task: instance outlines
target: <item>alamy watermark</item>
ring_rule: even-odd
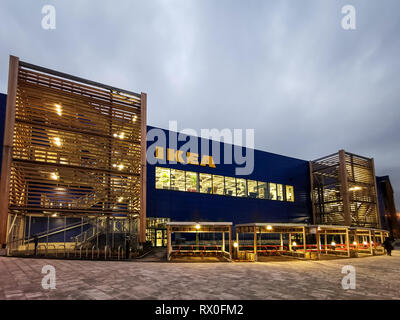
[[[196,130],[186,128],[178,132],[178,125],[177,121],[169,121],[169,127],[168,140],[165,130],[154,128],[147,132],[147,141],[152,143],[147,149],[147,162],[152,165],[169,163],[174,164],[178,163],[186,165],[187,164],[214,167],[219,164],[236,164],[235,171],[236,175],[250,175],[254,169],[254,129],[239,129],[200,129],[200,136]]]
[[[348,265],[346,265],[342,267],[342,271],[341,272],[342,274],[346,274],[346,276],[344,276],[341,282],[342,286],[343,289],[346,290],[352,289],[352,290],[356,289],[356,271],[354,266]]]
[[[344,7],[343,5],[341,12],[345,15],[342,19],[341,21],[341,25],[344,30],[355,30],[356,28],[356,10],[354,6],[352,5],[345,5]]]
[[[46,290],[51,289],[56,289],[56,271],[54,266],[50,265],[44,265],[42,269],[41,273],[46,275],[43,277],[41,282],[42,288]]]
[[[44,5],[42,8],[41,13],[45,16],[43,16],[41,21],[41,25],[44,30],[52,30],[56,29],[56,10],[54,6],[52,5]]]

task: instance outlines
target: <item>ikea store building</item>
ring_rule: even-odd
[[[297,226],[342,226],[386,230],[396,235],[398,226],[392,188],[388,176],[376,177],[373,159],[343,151],[309,161],[258,150],[251,150],[216,141],[196,138],[194,150],[181,150],[192,137],[180,134],[180,139],[176,139],[178,133],[148,126],[146,121],[147,97],[145,93],[135,93],[30,64],[11,56],[10,61],[7,94],[0,94],[1,127],[0,136],[3,142],[1,150],[0,221],[0,244],[12,255],[33,250],[39,251],[85,255],[98,254],[100,247],[106,257],[122,253],[129,238],[129,246],[134,249],[145,245],[168,247],[170,228],[177,227],[174,241],[179,240],[179,222],[181,227],[193,223],[210,226],[229,225],[229,232],[242,227],[259,224]],[[237,175],[237,165],[223,158],[226,149],[233,153],[236,147],[243,154],[254,153],[254,168],[249,175]],[[214,153],[218,149],[222,159],[216,159]]]

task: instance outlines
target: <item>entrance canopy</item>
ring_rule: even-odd
[[[173,255],[191,255],[216,255],[227,256],[230,260],[232,251],[231,240],[231,236],[232,222],[167,222],[167,256],[169,261]],[[194,243],[172,243],[171,238],[172,233],[196,233],[196,239]],[[203,233],[213,233],[211,234],[222,233],[221,243],[218,244],[210,241],[200,244],[199,239],[199,235]],[[225,233],[228,233],[229,239],[228,243],[229,247],[229,251],[225,251]]]

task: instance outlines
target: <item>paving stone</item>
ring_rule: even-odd
[[[7,257],[0,257],[0,299],[101,299],[165,299],[169,300],[180,299],[324,299],[400,299],[400,279],[399,275],[400,259],[400,252],[395,250],[392,257],[380,256],[351,259],[312,261],[291,260],[283,261],[276,260],[253,263],[204,263],[200,262],[188,263],[171,263],[135,261],[131,262],[62,260],[52,259],[26,259]],[[53,265],[56,270],[56,290],[44,290],[40,284],[44,275],[41,272],[43,265]],[[340,284],[344,276],[341,272],[344,265],[353,265],[356,270],[356,290],[344,290]]]

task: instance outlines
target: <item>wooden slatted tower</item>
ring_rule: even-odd
[[[139,94],[101,84],[23,62],[11,55],[8,90],[0,194],[0,244],[7,243],[7,234],[13,223],[9,217],[22,217],[27,215],[44,216],[55,215],[72,217],[87,216],[93,217],[122,216],[128,219],[140,219],[140,241],[145,242],[146,206],[145,207],[146,189],[146,93]]]

